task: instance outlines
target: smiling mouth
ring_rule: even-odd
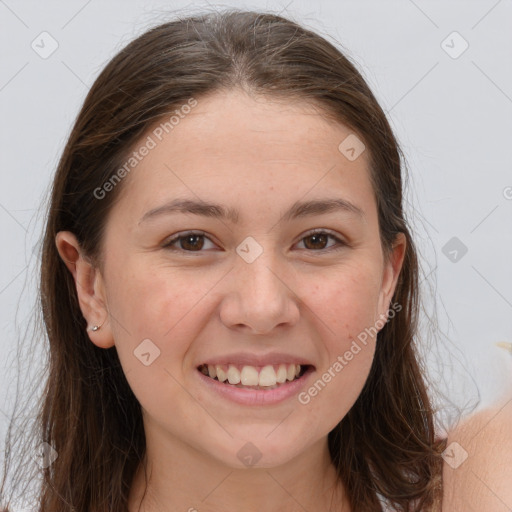
[[[309,365],[289,364],[267,365],[262,367],[258,367],[246,365],[241,366],[233,364],[221,365],[210,365],[202,364],[197,369],[206,376],[223,384],[239,388],[259,390],[272,390],[287,384],[302,377],[307,370],[312,367]]]

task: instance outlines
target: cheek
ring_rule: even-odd
[[[306,304],[324,325],[330,345],[337,347],[343,341],[356,336],[362,331],[374,325],[380,290],[380,280],[373,266],[347,266],[322,277],[316,276],[303,280],[301,296],[307,298]]]
[[[183,389],[184,376],[183,365],[192,342],[197,336],[202,327],[200,322],[205,313],[201,308],[201,299],[213,285],[209,285],[200,279],[191,287],[192,275],[170,271],[141,269],[129,272],[125,267],[115,275],[111,274],[111,279],[117,283],[109,295],[109,308],[111,312],[113,331],[116,348],[123,370],[131,389],[147,414],[153,418],[183,417],[190,414],[190,397]],[[191,428],[191,423],[197,422],[197,428],[200,428],[201,411],[197,410],[196,416],[192,415],[187,425]]]
[[[212,286],[207,280],[201,279],[194,280],[191,274],[175,272],[169,270],[141,268],[130,270],[126,266],[111,274],[111,281],[115,285],[110,287],[108,300],[116,349],[126,375],[132,379],[135,389],[139,386],[138,381],[139,377],[145,386],[149,386],[149,380],[156,386],[159,380],[169,380],[169,375],[165,370],[172,372],[178,380],[182,382],[181,367],[190,344],[201,328],[201,300]],[[191,280],[195,285],[190,285]]]
[[[311,282],[309,286],[311,291],[307,305],[314,315],[318,329],[323,333],[323,347],[325,351],[321,368],[318,368],[316,379],[300,398],[300,402],[322,417],[332,429],[352,406],[357,399],[367,379],[374,358],[376,334],[382,325],[376,322],[375,316],[380,288],[376,273],[370,268],[359,267],[350,269],[346,268],[334,275],[315,283]],[[305,281],[304,292],[309,285]]]
[[[148,266],[139,265],[139,267],[131,271],[127,268],[112,276],[115,283],[114,293],[109,294],[109,303],[111,312],[117,318],[124,328],[115,330],[121,339],[125,337],[127,332],[134,338],[153,336],[157,339],[162,339],[170,336],[173,330],[179,329],[181,320],[194,312],[195,307],[214,285],[214,280],[181,270],[153,268]]]

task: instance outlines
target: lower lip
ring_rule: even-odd
[[[196,369],[197,374],[203,383],[215,392],[228,399],[234,402],[245,405],[268,405],[280,403],[297,394],[305,386],[305,382],[314,370],[313,366],[309,366],[304,374],[299,378],[292,381],[288,381],[276,388],[269,390],[259,390],[238,388],[233,385],[222,383],[205,375],[200,371]]]

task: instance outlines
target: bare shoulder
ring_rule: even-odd
[[[443,455],[444,460],[443,475],[443,512],[487,512],[508,512],[512,510],[512,398],[499,405],[481,411],[464,420],[448,434],[447,447]]]

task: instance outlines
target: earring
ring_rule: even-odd
[[[103,324],[99,325],[98,327],[98,325],[94,325],[88,328],[88,330],[95,332],[100,329]]]

